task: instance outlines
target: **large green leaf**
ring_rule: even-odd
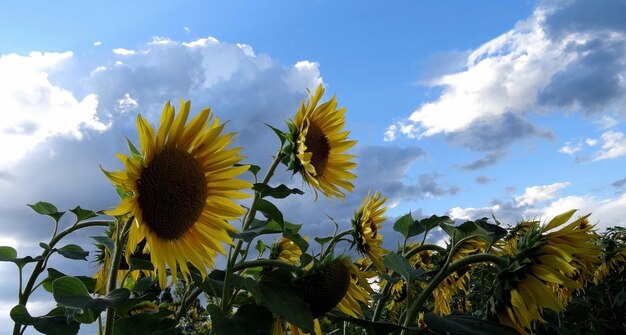
[[[240,306],[232,317],[228,317],[224,315],[219,307],[212,304],[207,306],[207,310],[210,314],[214,329],[216,334],[243,335],[270,335],[273,322],[273,314],[266,308],[252,303],[248,303]]]
[[[390,252],[384,257],[383,262],[385,267],[401,275],[405,280],[408,284],[425,273],[420,269],[416,269],[410,265],[405,257],[392,252]]]
[[[63,308],[59,314],[59,309],[56,309],[44,316],[36,317],[31,316],[25,306],[21,305],[16,305],[10,312],[11,319],[19,324],[33,326],[38,331],[44,334],[51,335],[71,335],[78,334],[80,326],[76,321],[69,320],[65,317]]]
[[[92,239],[101,244],[105,246],[110,253],[113,253],[115,246],[114,247],[114,242],[111,237],[107,236],[90,236]]]
[[[51,217],[57,222],[58,222],[65,212],[59,212],[57,208],[52,204],[47,202],[43,202],[41,201],[34,204],[26,204],[36,212],[42,215],[46,215]]]
[[[48,277],[42,281],[42,285],[45,290],[51,293],[53,293],[52,284],[56,279],[67,276],[67,275],[53,268],[47,268]],[[78,278],[80,280],[90,293],[94,293],[93,292],[95,288],[96,281],[93,277],[83,276],[77,276],[74,278]]]
[[[272,203],[264,199],[260,199],[257,206],[257,210],[264,214],[267,219],[272,219],[278,223],[282,228],[284,225],[284,221],[282,212]]]
[[[283,269],[279,269],[272,272],[268,278],[257,282],[250,278],[245,278],[245,284],[247,289],[254,297],[257,304],[267,307],[273,313],[282,316],[290,323],[307,332],[313,332],[313,321],[310,310],[307,303],[303,299],[302,293],[298,291],[296,287],[291,284],[291,274]]]
[[[0,246],[0,261],[14,261],[17,257],[17,251],[13,248],[9,246]]]
[[[172,313],[168,311],[161,311],[155,314],[145,313],[137,314],[115,320],[113,335],[156,335],[175,334],[174,330],[176,323],[173,318],[167,317]]]
[[[397,220],[394,224],[393,229],[398,232],[402,233],[405,238],[408,238],[419,235],[428,231],[444,223],[448,223],[449,224],[454,222],[447,216],[440,216],[432,215],[431,217],[420,220],[413,220],[410,212]]]
[[[104,297],[98,298],[92,298],[89,294],[88,290],[82,282],[78,278],[66,276],[57,279],[52,283],[53,292],[53,296],[56,302],[67,307],[76,309],[74,316],[78,321],[88,323],[93,322],[98,315],[108,307],[115,307],[126,302],[130,296],[130,291],[124,288],[116,289],[112,291]],[[81,314],[80,310],[84,311]]]

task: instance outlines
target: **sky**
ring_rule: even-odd
[[[508,226],[525,219],[545,220],[572,208],[589,213],[599,229],[626,224],[623,214],[626,209],[626,107],[626,4],[623,0],[521,1],[486,0],[479,3],[450,1],[425,2],[409,1],[367,3],[354,1],[332,2],[235,1],[227,2],[184,1],[82,2],[7,2],[0,4],[0,93],[0,244],[15,247],[20,256],[39,253],[38,242],[48,238],[53,225],[25,206],[41,200],[55,203],[62,211],[79,206],[99,210],[116,206],[118,196],[99,168],[122,169],[113,155],[126,152],[125,136],[136,142],[135,118],[139,112],[156,126],[165,101],[192,100],[192,114],[209,105],[221,120],[229,120],[225,130],[238,133],[235,144],[243,146],[247,162],[266,167],[279,143],[264,123],[284,128],[284,121],[292,117],[309,90],[323,82],[327,99],[336,94],[339,105],[346,107],[347,128],[358,144],[351,152],[357,156],[355,190],[342,202],[322,199],[313,204],[311,193],[277,202],[289,221],[303,224],[302,232],[313,237],[331,233],[333,228],[326,213],[344,228],[368,191],[379,190],[387,199],[388,208],[383,230],[386,246],[393,249],[400,236],[391,229],[394,219],[410,211],[414,218],[446,214],[459,221],[494,216]],[[16,304],[17,272],[12,264],[0,264],[0,329],[11,323],[7,312]],[[79,262],[58,260],[51,264],[75,275],[88,275],[96,269]],[[28,307],[32,314],[43,314],[53,306],[48,295],[37,295]],[[302,188],[301,180],[280,171],[275,182]],[[90,248],[89,236],[98,233],[96,229],[82,233],[69,241]],[[434,242],[444,236],[434,231]]]

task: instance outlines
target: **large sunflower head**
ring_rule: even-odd
[[[388,252],[382,246],[382,234],[380,234],[381,224],[386,218],[384,215],[386,210],[384,205],[386,198],[382,197],[377,191],[372,195],[368,194],[361,205],[358,211],[356,212],[352,221],[353,229],[354,242],[360,252],[368,257],[381,272],[386,272],[385,268],[382,262],[383,257]]]
[[[303,102],[294,119],[290,124],[290,138],[292,145],[292,159],[290,168],[302,174],[305,183],[313,187],[317,198],[317,191],[321,192],[327,197],[345,198],[345,191],[351,192],[354,185],[349,181],[357,178],[351,171],[357,166],[352,160],[355,156],[344,153],[350,148],[355,145],[356,141],[348,140],[349,131],[343,130],[345,123],[345,108],[337,108],[337,103],[334,96],[328,101],[317,106],[324,92],[321,83],[315,93],[307,102]]]
[[[371,296],[374,292],[367,280],[367,274],[360,271],[354,264],[350,264],[350,268],[351,278],[349,287],[344,297],[337,306],[339,310],[346,314],[356,318],[363,316],[362,305],[367,305],[371,299]]]
[[[542,313],[543,309],[548,308],[557,312],[563,309],[565,302],[559,292],[578,290],[583,287],[580,278],[589,276],[590,268],[597,262],[600,251],[596,243],[597,235],[591,230],[593,226],[586,223],[588,215],[566,224],[575,211],[573,210],[557,216],[544,226],[533,225],[517,240],[509,260],[509,267],[499,274],[494,291],[495,296],[491,308],[501,323],[512,327],[524,334],[530,334],[532,320],[543,322]]]
[[[317,265],[307,271],[307,273],[295,281],[295,285],[303,292],[304,299],[310,306],[313,318],[319,318],[337,306],[343,300],[350,288],[352,281],[352,269],[353,265],[347,257],[340,257],[335,259],[331,259]]]
[[[116,172],[103,171],[124,197],[115,209],[108,211],[110,215],[132,215],[134,219],[129,231],[126,254],[127,259],[140,242],[145,239],[153,265],[158,274],[161,287],[165,287],[167,279],[166,268],[171,268],[172,280],[176,280],[178,266],[186,280],[189,274],[188,261],[206,275],[206,267],[213,268],[216,253],[225,253],[221,243],[233,243],[227,232],[235,229],[227,222],[241,216],[245,210],[233,200],[248,198],[248,194],[240,191],[251,187],[250,183],[234,178],[247,170],[249,166],[235,166],[243,159],[239,154],[241,148],[228,148],[232,141],[233,134],[222,134],[224,125],[212,117],[210,109],[205,108],[187,124],[191,103],[181,100],[181,108],[177,116],[169,102],[165,105],[157,132],[140,114],[137,119],[140,150],[131,145],[131,155],[117,155],[125,166],[125,170]]]

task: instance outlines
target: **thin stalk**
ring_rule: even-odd
[[[118,230],[115,242],[115,249],[111,259],[110,269],[107,288],[107,294],[114,290],[117,285],[117,275],[119,268],[122,252],[125,247],[129,230],[135,217],[131,216],[122,226],[121,230]],[[115,309],[111,307],[107,308],[105,326],[104,335],[111,335],[113,332],[113,328],[115,313]]]
[[[409,259],[410,258],[416,254],[422,251],[427,250],[433,250],[438,252],[439,253],[445,253],[446,249],[434,244],[422,244],[411,249],[404,254],[405,258]]]
[[[238,240],[233,253],[229,253],[229,257],[225,271],[224,283],[222,299],[222,309],[224,313],[228,315],[228,312],[230,308],[228,295],[230,294],[230,280],[233,272],[233,268],[236,262],[244,241],[242,240]],[[252,204],[244,217],[242,231],[247,230],[255,218],[258,204],[261,198],[260,193],[255,191],[254,194]],[[260,183],[267,185],[273,175],[276,168],[284,157],[282,150],[282,144],[266,174],[262,182]]]
[[[256,267],[273,267],[284,268],[289,270],[293,272],[300,270],[297,266],[282,261],[266,259],[258,259],[256,260],[248,261],[235,265],[232,269],[233,273],[249,268]]]
[[[175,320],[177,325],[180,319],[191,305],[199,296],[202,292],[203,291],[199,287],[195,286],[188,293],[182,301],[180,306],[178,310],[177,311]]]
[[[30,277],[23,290],[20,289],[18,300],[18,304],[26,306],[27,303],[30,296],[34,290],[35,283],[38,277],[45,269],[47,262],[47,260],[53,252],[55,245],[66,236],[71,233],[80,229],[85,228],[99,226],[108,226],[112,222],[106,221],[87,221],[85,222],[77,223],[65,229],[55,236],[53,236],[48,244],[50,248],[44,251],[41,255],[41,260],[38,261],[33,269]],[[20,324],[15,323],[13,331],[13,335],[19,335],[24,331],[20,329]],[[22,277],[20,274],[20,282]]]
[[[330,240],[328,245],[327,245],[321,258],[319,259],[323,260],[329,253],[333,248],[336,243],[338,243],[341,238],[352,233],[352,229],[348,229],[337,234]]]
[[[507,261],[495,255],[486,253],[467,256],[456,262],[450,263],[452,253],[450,253],[446,262],[442,268],[437,274],[429,283],[427,287],[423,290],[407,312],[403,325],[402,335],[406,334],[407,330],[406,328],[412,326],[423,304],[443,279],[460,269],[471,264],[489,262],[494,264],[499,267],[504,267],[508,265]]]
[[[384,286],[381,299],[377,302],[372,319],[373,322],[377,321],[380,317],[382,313],[383,307],[387,301],[389,297],[390,292],[393,285],[388,281],[387,281]]]

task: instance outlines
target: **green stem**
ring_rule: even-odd
[[[202,292],[203,291],[199,287],[195,286],[188,293],[182,301],[180,306],[176,314],[175,322],[177,325],[179,321],[187,310],[191,305],[199,296]]]
[[[257,267],[273,267],[284,268],[293,272],[301,270],[300,268],[294,265],[282,261],[266,259],[258,259],[256,260],[248,261],[241,263],[237,264],[232,268],[233,272],[237,272],[248,268]]]
[[[386,303],[389,297],[390,292],[393,285],[388,281],[386,281],[385,285],[382,292],[382,296],[380,300],[378,301],[373,314],[372,319],[373,322],[377,321],[380,317],[382,313],[383,307]]]
[[[450,264],[450,261],[452,253],[450,253],[444,265],[434,278],[430,281],[428,285],[421,293],[407,312],[403,325],[404,329],[401,334],[405,335],[407,330],[406,328],[412,326],[423,304],[443,279],[460,269],[466,266],[477,263],[489,262],[494,264],[499,267],[506,267],[509,263],[504,259],[495,255],[486,253],[467,256],[458,261]]]
[[[446,252],[446,249],[434,244],[422,244],[411,249],[404,254],[405,258],[409,259],[416,254],[422,251],[427,250],[432,250],[436,251],[441,254]]]
[[[222,310],[228,316],[230,307],[229,301],[230,289],[230,280],[233,272],[233,268],[237,261],[238,256],[243,244],[244,240],[238,240],[233,253],[229,253],[229,257],[225,271],[224,284],[222,298]],[[242,226],[242,232],[249,228],[255,217],[258,204],[261,199],[260,193],[255,191],[254,194],[252,203],[244,218]],[[267,185],[273,175],[276,168],[284,157],[282,145],[281,146],[266,174],[262,182],[260,183]]]
[[[339,242],[340,239],[344,236],[348,235],[352,233],[352,229],[348,229],[337,234],[330,240],[320,260],[323,260],[329,254],[331,250],[333,250],[334,245]]]
[[[110,269],[107,288],[107,294],[114,290],[117,285],[117,275],[123,251],[126,245],[129,230],[134,220],[133,215],[122,225],[121,230],[118,230],[115,242],[115,249],[111,259]],[[115,315],[115,308],[109,307],[106,312],[105,328],[104,333],[106,335],[111,335],[113,332],[113,327]]]
[[[34,290],[35,283],[38,277],[45,269],[48,257],[53,253],[54,246],[67,235],[73,232],[83,228],[102,226],[108,227],[111,223],[110,221],[85,221],[87,222],[78,223],[61,231],[58,235],[52,237],[48,244],[50,248],[45,250],[41,255],[41,259],[35,265],[28,281],[25,286],[23,291],[20,290],[18,298],[18,304],[26,306],[27,303],[30,296]],[[13,330],[14,335],[20,335],[20,324],[16,323]],[[21,275],[20,280],[21,282]]]

